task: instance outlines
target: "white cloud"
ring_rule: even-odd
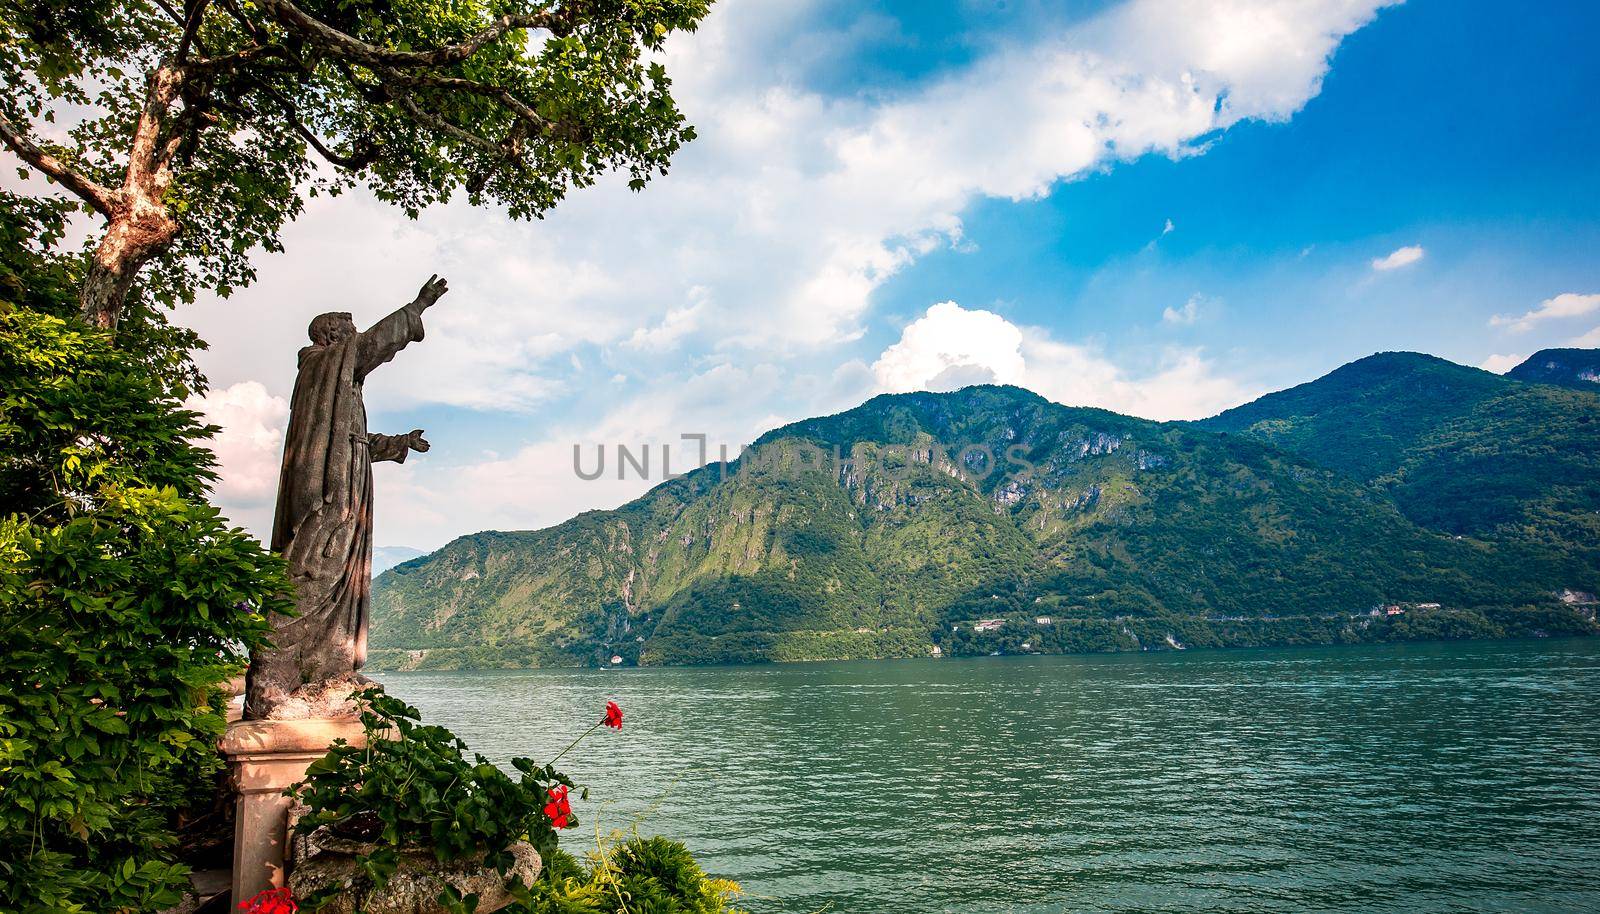
[[[1497,315],[1491,318],[1489,326],[1506,327],[1516,332],[1527,332],[1540,322],[1581,316],[1600,310],[1600,294],[1563,293],[1542,302],[1538,307],[1519,316]]]
[[[1179,157],[1199,153],[1214,134],[1244,119],[1286,120],[1317,92],[1334,48],[1391,0],[1133,0],[1026,45],[1003,45],[964,69],[897,93],[827,97],[784,77],[795,22],[817,13],[814,3],[719,3],[698,33],[673,39],[667,54],[677,93],[700,138],[681,152],[671,174],[635,195],[614,179],[576,194],[541,224],[510,224],[490,212],[454,205],[432,209],[416,224],[358,193],[316,202],[286,236],[287,256],[262,259],[263,281],[226,305],[190,309],[218,354],[207,366],[225,383],[239,366],[223,352],[270,341],[273,366],[252,365],[248,375],[281,390],[306,321],[318,311],[340,306],[370,319],[409,297],[428,271],[451,277],[453,290],[432,314],[428,344],[375,388],[375,402],[388,407],[430,402],[480,409],[532,409],[563,395],[566,353],[577,347],[676,341],[691,308],[710,349],[749,348],[753,360],[859,340],[874,291],[932,249],[961,243],[962,211],[979,198],[1036,199],[1056,184],[1147,153]]]
[[[1194,324],[1198,320],[1201,296],[1197,294],[1192,296],[1178,309],[1168,305],[1163,311],[1162,319],[1164,323],[1173,325],[1186,326]]]
[[[1369,20],[1381,2],[1195,2],[1191,0],[1136,0],[1061,35],[984,59],[971,68],[872,112],[831,104],[817,110],[784,97],[785,109],[797,108],[837,123],[819,123],[821,169],[797,168],[806,179],[789,212],[810,213],[826,207],[827,220],[802,220],[822,229],[806,247],[813,251],[809,279],[787,296],[778,326],[792,337],[818,342],[851,337],[874,289],[925,251],[958,238],[961,210],[980,196],[1019,200],[1043,197],[1055,183],[1149,152],[1178,157],[1195,153],[1202,138],[1246,118],[1284,119],[1317,91],[1329,56],[1342,36]]]
[[[1056,342],[1041,334],[1023,347],[1029,363],[1027,387],[1064,405],[1097,407],[1159,421],[1204,418],[1252,399],[1265,391],[1224,374],[1197,348],[1172,347],[1161,352],[1153,364],[1137,371],[1093,345]]]
[[[1503,374],[1520,364],[1528,358],[1526,354],[1492,354],[1481,362],[1479,368],[1498,374]]]
[[[1154,251],[1160,240],[1175,230],[1175,226],[1172,220],[1168,217],[1165,221],[1162,229],[1158,235],[1147,243],[1144,249],[1146,251]]]
[[[218,461],[220,480],[214,495],[233,521],[259,531],[268,530],[280,472],[280,458],[289,408],[285,398],[271,395],[258,381],[242,381],[200,397],[191,397],[184,405],[203,414],[207,422],[221,427],[221,432],[209,443]]]
[[[1380,271],[1391,271],[1411,265],[1423,259],[1425,255],[1424,247],[1414,245],[1402,247],[1381,258],[1376,258],[1371,261],[1372,270]]]
[[[1571,347],[1582,348],[1600,348],[1600,326],[1597,327],[1582,335],[1574,338],[1566,344]]]
[[[952,390],[974,384],[1017,384],[1023,380],[1025,365],[1021,351],[1022,331],[1002,317],[989,311],[965,309],[949,301],[930,306],[925,315],[905,327],[900,340],[885,350],[871,368],[881,388],[892,393],[919,390]]]
[[[670,310],[659,323],[651,327],[639,327],[621,344],[628,349],[655,351],[666,351],[677,347],[684,338],[698,328],[701,317],[705,310],[704,301],[698,301],[693,304]]]
[[[1043,328],[1022,328],[989,311],[965,309],[952,301],[931,306],[926,314],[906,327],[899,341],[887,348],[871,369],[879,389],[887,391],[946,390],[977,383],[1002,383],[1023,386],[1065,405],[1100,407],[1156,420],[1203,418],[1248,400],[1256,391],[1222,374],[1196,349],[1173,348],[1159,353],[1153,364],[1137,372],[1091,344],[1056,342]]]

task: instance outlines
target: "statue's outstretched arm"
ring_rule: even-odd
[[[446,281],[435,274],[422,288],[415,299],[377,322],[360,335],[356,372],[357,378],[364,378],[367,373],[391,359],[408,344],[423,339],[424,329],[421,318],[422,312],[433,305],[448,289]]]
[[[373,462],[388,461],[403,463],[410,451],[425,452],[429,450],[430,445],[423,436],[423,430],[417,429],[406,435],[395,436],[376,433],[368,433],[369,456]]]

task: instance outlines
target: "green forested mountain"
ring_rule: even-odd
[[[1243,435],[1336,469],[1389,495],[1407,518],[1431,530],[1541,546],[1571,562],[1572,574],[1587,575],[1600,566],[1600,394],[1523,382],[1416,353],[1382,353],[1350,363],[1315,381],[1269,395],[1198,424],[1206,429]]]
[[[853,410],[770,431],[733,463],[702,468],[614,511],[590,512],[543,531],[474,534],[383,574],[376,583],[372,641],[378,666],[505,666],[597,663],[617,653],[627,662],[686,663],[1024,651],[1070,651],[1594,631],[1593,612],[1556,601],[1557,590],[1595,590],[1597,563],[1576,545],[1600,503],[1592,483],[1600,426],[1592,423],[1600,398],[1507,379],[1422,356],[1388,355],[1357,362],[1325,378],[1197,424],[1149,422],[1098,410],[1059,406],[1018,388],[993,387],[878,397]],[[1450,486],[1457,499],[1428,497],[1429,486]],[[1483,476],[1475,490],[1461,473]]]
[[[1523,381],[1552,384],[1600,393],[1600,349],[1567,349],[1543,349],[1507,372],[1507,377]]]

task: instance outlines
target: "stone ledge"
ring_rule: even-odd
[[[221,742],[221,750],[232,759],[259,755],[279,756],[289,754],[313,753],[317,756],[324,754],[335,739],[343,739],[353,745],[358,744],[363,736],[363,726],[358,718],[313,718],[292,720],[239,720],[229,726]]]

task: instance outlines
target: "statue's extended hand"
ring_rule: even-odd
[[[423,430],[417,429],[410,432],[408,436],[408,446],[411,450],[419,452],[427,452],[430,448],[430,444],[423,436]]]
[[[425,283],[419,292],[416,301],[425,309],[432,306],[440,297],[448,291],[447,281],[435,274]]]

